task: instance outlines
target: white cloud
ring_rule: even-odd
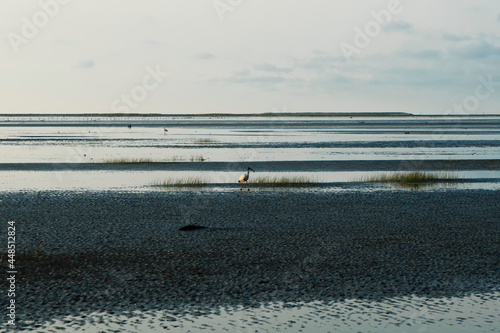
[[[282,83],[286,81],[286,79],[282,77],[270,76],[262,76],[240,77],[233,77],[226,78],[226,82],[237,83],[248,83],[253,85],[256,84],[271,84]]]
[[[231,74],[234,76],[248,76],[252,73],[251,72],[247,70],[244,70],[240,71],[235,71]]]
[[[396,21],[389,23],[384,29],[385,31],[396,32],[406,32],[406,33],[415,31],[414,30],[414,26],[410,23],[403,21]]]
[[[95,64],[94,60],[84,60],[86,61],[81,61],[75,64],[73,67],[78,68],[86,69],[88,68],[92,68],[96,65]]]
[[[285,67],[279,67],[275,65],[271,64],[267,63],[264,63],[258,64],[254,66],[254,69],[261,71],[271,72],[280,73],[289,73],[293,71],[291,68]]]
[[[418,59],[441,58],[440,57],[442,56],[442,52],[440,50],[430,49],[420,49],[422,50],[411,51],[405,50],[400,52],[399,55],[403,57]]]
[[[443,34],[443,39],[447,41],[454,42],[459,42],[472,40],[473,38],[469,36],[460,36],[452,34],[450,34],[446,33],[448,34]]]
[[[197,57],[198,59],[207,60],[215,59],[216,58],[213,54],[209,53],[200,53],[202,54],[198,54]]]
[[[463,47],[455,49],[453,53],[461,57],[467,59],[481,59],[500,56],[500,48],[485,41],[474,41]]]

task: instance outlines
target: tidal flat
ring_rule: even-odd
[[[412,297],[443,299],[498,292],[500,284],[499,248],[500,230],[498,217],[500,195],[498,191],[443,190],[439,191],[389,191],[333,193],[273,192],[192,193],[188,192],[122,193],[116,192],[84,193],[48,192],[38,196],[33,193],[1,193],[2,217],[16,221],[19,252],[17,258],[21,289],[17,295],[19,327],[36,328],[50,327],[47,321],[73,316],[92,317],[91,313],[129,314],[137,310],[145,312],[167,310],[181,323],[183,315],[198,313],[201,317],[216,313],[221,309],[257,308],[266,303],[303,304],[320,301],[327,307],[352,299],[370,302]],[[184,232],[177,229],[188,224],[201,225],[206,229]],[[67,321],[66,329],[76,324]]]
[[[17,330],[42,332],[69,331],[120,331],[136,332],[175,331],[288,331],[297,332],[358,331],[417,332],[490,331],[499,327],[500,245],[500,156],[497,118],[407,117],[250,119],[130,119],[108,120],[54,119],[37,126],[41,120],[1,120],[0,217],[16,224],[17,305]],[[363,182],[363,176],[409,171],[452,172],[459,182],[418,189],[407,189]],[[236,181],[248,166],[255,170],[249,181],[263,177],[307,177],[316,183],[294,189],[245,187],[241,192]],[[173,183],[191,177],[204,177],[204,187],[180,190],[150,186],[165,179]],[[7,269],[6,241],[1,243],[2,271]],[[133,160],[139,163],[111,164],[97,162],[110,159]],[[190,225],[205,227],[190,231],[178,230]],[[207,160],[198,162],[188,158],[201,155]],[[2,305],[9,299],[2,293]],[[8,281],[1,281],[6,291]]]

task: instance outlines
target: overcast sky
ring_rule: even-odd
[[[185,113],[225,112],[244,113],[279,111],[401,111],[415,113],[500,113],[500,0],[347,0],[343,1],[323,0],[47,0],[37,1],[0,0],[0,113],[71,113],[94,112]]]

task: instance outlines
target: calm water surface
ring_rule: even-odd
[[[168,178],[202,176],[207,183],[234,183],[241,173],[223,172],[199,173],[193,172],[77,171],[58,171],[57,163],[109,163],[113,161],[131,161],[141,159],[153,162],[205,161],[218,162],[243,162],[270,161],[334,161],[379,160],[455,160],[500,159],[500,117],[462,117],[348,118],[294,118],[290,117],[266,118],[188,118],[184,117],[112,119],[108,118],[40,117],[26,118],[0,118],[0,163],[54,163],[52,172],[9,171],[8,169],[0,171],[1,190],[94,189],[146,189],[153,182]],[[288,173],[285,165],[281,173],[259,173],[263,176],[306,176],[321,182],[352,182],[374,173],[344,172]],[[493,183],[500,178],[500,170],[488,170],[488,172],[461,172],[459,176],[468,179],[490,179]]]

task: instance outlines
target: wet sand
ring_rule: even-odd
[[[307,191],[147,192],[53,192],[0,193],[2,219],[16,221],[18,257],[18,324],[36,331],[43,322],[77,315],[83,323],[91,312],[118,314],[134,311],[169,310],[177,320],[186,315],[202,316],[230,307],[258,308],[269,301],[288,303],[361,299],[377,301],[399,297],[448,297],[499,292],[500,282],[500,191],[451,189],[431,191],[365,191],[335,193]],[[202,225],[208,228],[189,232],[177,230],[188,224]],[[71,320],[62,326],[79,325]]]

